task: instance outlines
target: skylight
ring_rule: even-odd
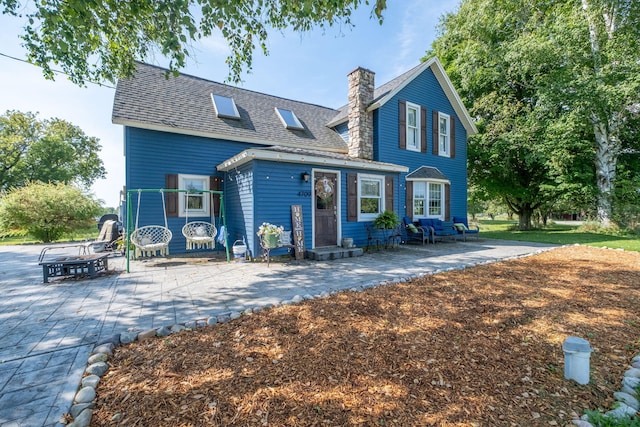
[[[212,97],[214,108],[216,112],[216,116],[221,118],[240,119],[240,115],[233,99],[233,98],[217,95],[212,93],[211,95]]]
[[[289,129],[300,130],[305,129],[299,120],[293,112],[294,111],[275,107],[276,111],[279,117],[285,128]]]

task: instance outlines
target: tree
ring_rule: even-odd
[[[537,204],[558,198],[573,199],[585,204],[593,196],[600,220],[605,224],[611,219],[611,202],[617,159],[620,153],[620,133],[627,124],[629,115],[640,96],[640,2],[624,0],[566,0],[544,1],[464,0],[456,13],[445,16],[441,25],[441,35],[433,45],[433,50],[440,58],[473,115],[484,121],[486,133],[476,137],[491,152],[476,160],[482,163],[470,168],[486,173],[479,178],[491,178],[496,184],[509,173],[492,167],[492,161],[507,165],[500,153],[510,158],[509,147],[500,143],[505,137],[494,132],[499,129],[512,137],[516,124],[526,147],[518,146],[521,168],[514,168],[513,173],[519,175],[521,186],[493,188],[502,193],[509,204],[513,204],[513,193],[520,194],[526,188],[528,197],[534,196]],[[516,201],[525,216],[532,205],[519,196]],[[531,172],[541,180],[525,182]]]
[[[49,242],[59,239],[63,234],[90,225],[92,220],[99,212],[100,206],[92,197],[84,194],[77,188],[60,183],[56,184],[34,182],[19,188],[13,188],[0,198],[0,233],[5,234],[21,234],[28,233],[40,241]]]
[[[80,128],[60,119],[38,120],[36,115],[30,112],[7,111],[0,119],[0,190],[5,190],[11,187],[19,187],[30,181],[74,183],[88,188],[96,179],[104,177],[106,172],[99,156],[100,146],[98,138],[86,136]]]
[[[170,59],[170,70],[175,71],[185,66],[186,58],[193,54],[192,42],[216,33],[222,34],[232,51],[227,59],[231,81],[238,82],[243,68],[251,69],[253,51],[259,46],[264,53],[268,54],[266,43],[269,31],[290,28],[296,31],[307,31],[315,27],[323,28],[340,23],[350,25],[351,13],[363,3],[369,5],[369,0],[224,0],[218,1],[196,0],[140,0],[135,2],[70,0],[65,1],[43,0],[35,2],[28,8],[29,1],[11,0],[0,0],[3,13],[26,19],[23,37],[29,61],[42,67],[45,77],[53,79],[51,64],[59,64],[75,84],[82,84],[87,80],[115,82],[119,78],[132,76],[136,60],[143,60],[157,52]],[[374,4],[372,12],[381,21],[387,0],[371,0]]]

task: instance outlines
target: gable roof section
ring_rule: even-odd
[[[421,166],[421,167],[410,173],[406,176],[406,180],[436,180],[445,181],[449,182],[449,179],[438,169],[434,167],[426,166]]]
[[[439,83],[466,131],[469,136],[478,133],[477,129],[449,78],[437,57],[433,57],[399,76],[375,89],[373,103],[368,107],[368,111],[372,111],[379,108],[387,102],[425,70],[430,67]],[[348,106],[346,105],[339,109],[338,114],[329,122],[327,126],[333,127],[347,120]]]
[[[320,150],[347,153],[346,142],[333,130],[325,125],[336,114],[337,110],[307,103],[290,100],[214,82],[184,74],[175,77],[167,74],[168,70],[155,66],[139,63],[132,79],[120,80],[117,85],[111,122],[126,126],[213,138],[246,142],[264,145],[276,145],[296,147],[313,147]],[[240,114],[240,120],[217,117],[212,101],[212,94],[233,98]],[[285,128],[277,116],[275,108],[284,108],[294,112],[302,124],[303,130],[290,130]]]

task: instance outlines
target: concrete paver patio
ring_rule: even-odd
[[[534,253],[551,245],[481,239],[473,242],[443,243],[424,246],[405,246],[392,250],[368,253],[361,257],[324,262],[308,261],[281,263],[241,263],[201,258],[178,258],[131,261],[131,273],[124,273],[125,257],[110,258],[109,267],[117,272],[89,280],[53,280],[45,285],[37,261],[42,245],[0,246],[0,426],[57,426],[62,415],[69,410],[83,374],[89,354],[97,342],[126,331],[139,331],[186,322],[292,299],[296,295],[317,295],[322,292],[361,287],[451,268],[456,268]]]

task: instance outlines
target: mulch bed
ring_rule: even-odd
[[[611,408],[613,392],[620,389],[622,375],[632,357],[640,352],[640,253],[574,246],[550,251],[539,255],[430,276],[407,283],[374,288],[361,292],[345,292],[295,305],[272,308],[227,323],[119,347],[109,362],[111,368],[99,385],[92,425],[170,426],[569,426],[571,418],[587,409]],[[570,334],[588,339],[594,349],[591,359],[591,382],[585,387],[564,379],[562,342]]]

